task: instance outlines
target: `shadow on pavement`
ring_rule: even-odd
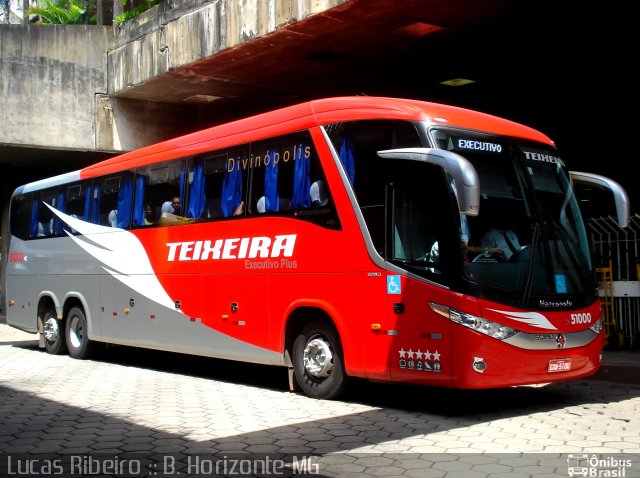
[[[575,381],[554,383],[543,386],[527,386],[478,390],[462,390],[404,384],[371,382],[361,379],[353,379],[344,395],[340,397],[340,401],[363,404],[371,407],[396,408],[407,411],[434,414],[439,416],[464,418],[469,416],[476,423],[486,419],[515,416],[554,410],[559,408],[593,402],[593,397],[580,392],[587,389],[591,380],[602,380],[609,370],[603,369],[594,377]],[[283,392],[289,392],[287,370],[283,367],[261,365],[123,346],[109,346],[99,349],[91,360],[170,373]],[[621,385],[611,383],[611,388],[602,388],[598,403],[616,402],[620,396]],[[9,342],[12,346],[29,349],[45,354],[44,350],[37,348],[37,341]],[[625,393],[631,397],[640,396],[640,387],[624,387]],[[629,380],[626,371],[619,378]]]
[[[72,406],[0,384],[0,476],[5,476],[8,455],[17,458],[46,454],[56,457],[66,454],[103,457],[137,457],[150,466],[168,458],[179,469],[188,465],[190,457],[200,455],[212,458],[231,458],[239,456],[281,458],[289,461],[293,455],[318,456],[321,464],[328,460],[316,476],[340,476],[330,461],[337,459],[333,454],[348,452],[362,462],[360,469],[367,469],[367,462],[379,467],[380,453],[358,458],[357,449],[508,418],[540,414],[570,407],[579,413],[582,405],[588,406],[598,402],[610,403],[640,396],[640,390],[598,386],[596,398],[589,383],[583,380],[568,384],[557,384],[539,388],[522,387],[496,390],[465,391],[357,381],[343,401],[364,404],[374,408],[360,412],[319,419],[295,422],[285,425],[219,437],[211,430],[212,438],[192,439],[187,434],[175,433],[145,425],[87,407]],[[116,347],[102,352],[96,359],[104,362],[269,389],[278,392],[287,393],[287,377],[284,369],[123,347]],[[9,344],[47,357],[32,341],[18,341]],[[401,454],[401,459],[433,460],[429,455]],[[75,377],[76,386],[83,387],[81,378]],[[206,398],[214,404],[217,397],[213,394]],[[295,438],[302,438],[304,445],[300,445]],[[451,453],[445,460],[451,461]]]

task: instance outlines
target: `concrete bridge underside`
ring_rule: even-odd
[[[235,118],[317,97],[350,94],[402,96],[440,101],[483,110],[537,126],[553,136],[565,118],[559,117],[545,128],[544,120],[550,113],[540,103],[566,102],[572,86],[553,84],[552,76],[572,69],[592,54],[588,35],[580,36],[580,50],[573,41],[558,41],[557,31],[576,36],[574,12],[550,0],[488,0],[481,2],[464,0],[168,0],[121,27],[86,26],[0,25],[0,203],[4,202],[15,185],[40,177],[77,168],[104,157]],[[463,88],[441,86],[440,81],[457,77],[472,78],[476,83]]]
[[[114,136],[99,133],[98,149],[128,149],[172,135],[248,114],[321,96],[351,94],[427,95],[451,74],[463,74],[460,68],[450,71],[440,60],[451,53],[445,45],[455,37],[484,22],[493,21],[508,9],[508,0],[484,1],[481,7],[471,1],[423,0],[331,0],[299,1],[270,0],[261,2],[238,0],[210,2],[187,2],[179,8],[161,8],[118,32],[115,45],[108,53],[108,93],[101,103],[106,111],[97,110],[103,127],[105,118],[117,126]],[[138,131],[141,102],[149,102],[142,115],[159,118],[151,131],[144,120],[145,131]],[[175,122],[176,114],[190,121]]]

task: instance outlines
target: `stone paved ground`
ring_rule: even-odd
[[[268,477],[294,473],[290,467],[280,468],[295,459],[298,472],[306,466],[309,476],[370,477],[567,477],[570,465],[575,477],[583,473],[597,473],[588,476],[640,476],[640,386],[597,380],[586,380],[537,388],[516,388],[488,391],[456,391],[360,382],[343,400],[321,401],[288,392],[286,371],[282,369],[118,347],[105,351],[93,360],[79,361],[66,356],[51,356],[38,349],[35,338],[0,323],[0,475],[43,475],[46,466],[71,465],[69,476],[87,476],[97,470],[107,476],[137,475],[135,465],[150,466],[148,476],[212,476],[218,467],[219,476],[247,476],[263,470]],[[115,473],[106,468],[114,463]]]

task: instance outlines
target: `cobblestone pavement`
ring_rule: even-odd
[[[640,476],[640,387],[592,379],[543,387],[525,387],[485,391],[461,391],[359,382],[343,400],[320,401],[287,391],[287,370],[122,347],[109,348],[92,360],[74,360],[67,356],[52,356],[37,348],[36,338],[0,323],[0,475],[43,475],[69,465],[70,476],[92,475],[113,476],[144,476],[148,465],[151,476],[214,476],[277,476],[306,471],[308,476],[371,477],[552,477],[581,476]]]

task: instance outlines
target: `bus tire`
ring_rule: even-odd
[[[79,359],[84,359],[88,357],[92,350],[92,343],[88,337],[88,329],[86,317],[81,307],[72,307],[67,314],[66,327],[66,338],[69,355],[74,358]]]
[[[43,331],[45,348],[46,352],[55,355],[61,355],[67,352],[65,332],[65,321],[57,319],[56,311],[54,307],[49,307],[45,313],[43,321]]]
[[[337,397],[344,390],[347,380],[344,368],[341,345],[338,335],[334,328],[324,323],[316,322],[306,325],[294,340],[292,352],[294,375],[301,390],[310,397],[320,399],[331,399]]]

